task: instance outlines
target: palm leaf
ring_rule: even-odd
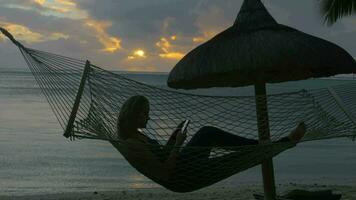
[[[320,0],[321,2],[321,12],[324,16],[324,22],[330,25],[334,24],[337,20],[345,16],[350,16],[348,15],[356,14],[356,0]]]

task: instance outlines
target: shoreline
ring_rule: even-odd
[[[38,200],[42,199],[51,200],[61,200],[59,199],[73,200],[138,200],[142,199],[147,200],[171,200],[180,199],[203,200],[211,199],[224,200],[229,200],[233,199],[240,200],[254,200],[253,194],[262,194],[263,192],[262,185],[256,184],[246,185],[236,187],[210,187],[189,193],[175,193],[163,188],[129,189],[119,189],[116,191],[103,191],[81,192],[56,193],[52,194],[25,195],[23,196],[19,195],[7,196],[0,195],[0,200]],[[277,191],[280,196],[292,190],[299,189],[311,191],[330,190],[335,194],[342,194],[342,199],[356,199],[356,185],[334,185],[312,184],[302,184],[291,183],[287,184],[281,184],[277,185]]]

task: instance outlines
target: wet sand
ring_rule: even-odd
[[[221,200],[229,200],[233,199],[238,200],[245,200],[254,199],[253,194],[256,193],[262,194],[262,189],[261,185],[246,185],[238,188],[231,187],[209,188],[203,189],[195,192],[187,193],[177,193],[171,192],[162,188],[158,189],[124,189],[116,191],[103,191],[83,192],[69,193],[47,194],[24,196],[0,196],[0,200],[173,200],[177,199],[194,200],[207,200],[212,199]],[[310,191],[327,190],[329,189],[333,191],[333,194],[342,194],[342,200],[352,200],[356,199],[356,185],[324,185],[320,184],[308,185],[289,183],[290,184],[278,185],[278,193],[282,195],[289,191],[296,189],[302,189]]]

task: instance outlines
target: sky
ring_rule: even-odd
[[[169,72],[182,57],[196,47],[232,25],[242,4],[242,0],[0,0],[0,26],[5,28],[27,47],[90,61],[94,64],[109,70]],[[278,23],[290,26],[304,32],[330,41],[342,47],[356,59],[356,16],[347,17],[342,19],[332,26],[325,25],[319,10],[318,0],[261,0]],[[0,34],[0,67],[13,68],[24,68],[26,65],[18,50],[12,43]]]

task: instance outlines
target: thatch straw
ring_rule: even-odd
[[[173,88],[183,88],[188,89],[214,87],[230,87],[251,85],[260,82],[271,83],[306,79],[312,77],[324,77],[339,74],[356,73],[356,62],[344,49],[330,42],[307,34],[292,28],[278,24],[268,12],[260,0],[245,0],[233,26],[222,32],[207,42],[199,46],[186,55],[173,69],[170,74],[168,80],[168,85]]]

